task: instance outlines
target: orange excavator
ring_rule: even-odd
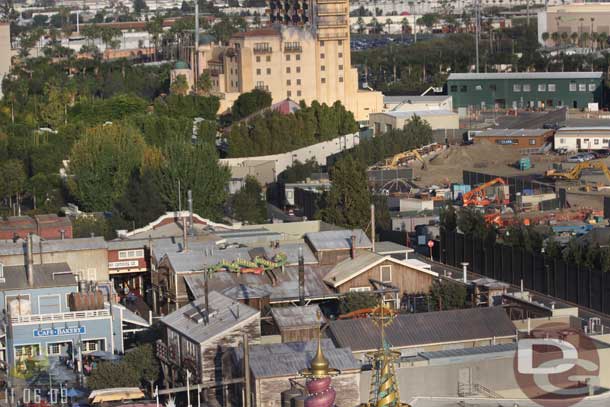
[[[501,178],[496,178],[479,186],[464,194],[463,197],[463,206],[474,206],[483,207],[488,206],[493,203],[501,204],[506,205],[510,203],[508,195],[500,196],[504,194],[498,194],[493,201],[487,197],[486,190],[487,189],[497,184],[506,185],[508,184]]]

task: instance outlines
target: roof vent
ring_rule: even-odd
[[[212,309],[208,310],[206,308],[195,306],[184,313],[185,317],[198,324],[203,323],[207,325],[209,323],[209,319],[211,315],[215,314],[215,310]]]

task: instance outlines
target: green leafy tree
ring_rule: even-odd
[[[350,292],[340,299],[340,312],[344,314],[348,313],[362,309],[368,308],[372,308],[377,306],[379,302],[377,296],[374,294],[363,292]]]
[[[149,10],[147,4],[145,0],[133,0],[133,8],[135,13],[139,14],[143,11]]]
[[[211,77],[208,71],[204,71],[200,76],[198,79],[197,84],[197,94],[203,96],[208,96],[210,93],[212,89],[212,82]]]
[[[125,354],[124,362],[134,370],[138,379],[143,383],[149,386],[151,396],[154,391],[154,384],[159,378],[160,366],[153,347],[149,342],[138,346],[133,350]]]
[[[235,193],[231,199],[231,206],[234,219],[252,224],[264,223],[267,218],[267,214],[266,201],[263,196],[262,187],[255,178],[247,175],[244,186],[239,191]]]
[[[143,137],[134,127],[124,124],[111,124],[98,126],[88,130],[82,139],[73,146],[70,156],[70,172],[73,177],[69,179],[69,189],[77,198],[85,210],[104,211],[111,209],[113,205],[123,194],[133,170],[141,166],[144,154],[145,144]]]
[[[73,236],[76,238],[82,238],[94,236],[102,236],[108,239],[114,238],[114,232],[105,218],[96,216],[82,216],[73,220],[72,224],[73,226]]]
[[[148,169],[142,171],[136,167],[132,172],[128,185],[122,197],[116,203],[113,213],[113,224],[118,225],[121,223],[129,228],[138,228],[143,226],[156,219],[161,215],[165,213],[165,207],[160,200],[150,198],[159,196],[159,191],[152,170]],[[120,218],[117,220],[114,219],[116,217]]]
[[[172,94],[174,94],[184,96],[188,93],[189,89],[189,85],[187,79],[185,75],[180,74],[176,76],[170,87],[170,90]]]
[[[440,311],[444,310],[461,309],[466,307],[467,294],[467,290],[465,286],[451,281],[438,279],[433,281],[433,283],[430,289],[430,296],[434,305],[434,309]]]
[[[323,221],[347,228],[365,228],[370,221],[370,211],[371,195],[368,189],[367,179],[364,167],[350,157],[348,157],[339,161],[332,169],[330,174],[332,182],[332,186],[326,198],[324,209],[321,210],[320,217]]]
[[[320,172],[320,167],[316,160],[312,158],[313,159],[309,159],[303,163],[297,160],[295,162],[279,175],[279,180],[284,183],[293,183],[301,181],[304,181],[312,175],[313,173]]]
[[[241,94],[234,103],[232,109],[232,116],[234,120],[239,120],[272,105],[272,98],[270,93],[256,88],[255,90]]]
[[[1,163],[0,164],[0,196],[7,198],[12,209],[13,203],[19,201],[21,193],[25,190],[27,175],[22,161],[15,159],[10,159]]]
[[[116,362],[108,362],[101,361],[92,372],[87,381],[87,386],[93,390],[120,387],[137,387],[139,383],[137,371],[132,365],[124,361]]]
[[[440,216],[440,221],[442,226],[448,231],[455,231],[457,227],[457,214],[453,205],[448,204],[443,208],[441,209]]]
[[[373,202],[375,205],[375,219],[376,229],[379,231],[387,231],[392,230],[392,224],[391,217],[387,201],[387,197],[382,195],[375,195],[373,198]]]
[[[228,168],[220,165],[215,147],[207,143],[194,144],[183,142],[166,145],[162,151],[163,159],[160,167],[155,173],[156,181],[159,187],[161,198],[167,209],[177,209],[178,203],[178,181],[180,181],[182,193],[191,188],[193,197],[193,208],[199,215],[216,220],[220,219],[223,214],[223,205],[226,200],[226,187],[230,177],[230,172]]]

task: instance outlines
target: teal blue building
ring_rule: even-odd
[[[589,103],[597,102],[601,106],[604,100],[603,72],[525,72],[523,73],[458,73],[450,74],[448,81],[448,94],[452,96],[454,108],[491,109],[495,107],[503,109],[546,108],[555,108],[566,107],[579,109],[588,107]]]

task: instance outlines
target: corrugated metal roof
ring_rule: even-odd
[[[489,346],[445,350],[433,352],[422,352],[418,355],[428,360],[454,358],[461,358],[471,356],[478,356],[482,355],[514,353],[517,348],[517,343],[511,343],[507,344],[504,344]]]
[[[592,126],[590,127],[564,127],[557,130],[556,134],[560,134],[563,135],[563,133],[576,132],[597,132],[595,131],[604,132],[608,132],[610,131],[610,127],[608,126]]]
[[[47,253],[67,251],[92,250],[103,249],[107,249],[107,244],[103,237],[94,237],[92,238],[79,238],[59,240],[40,240],[33,243],[33,252],[38,253],[42,252]],[[16,242],[8,241],[3,241],[0,244],[0,255],[14,255],[25,254],[26,250],[26,243],[23,239]]]
[[[34,282],[33,287],[29,287],[28,283],[26,266],[4,266],[4,274],[5,282],[0,284],[0,291],[9,290],[36,288],[62,287],[69,286],[76,286],[77,282],[75,276],[71,272],[70,266],[64,262],[60,263],[34,264]]]
[[[360,229],[356,229],[352,230],[335,230],[319,232],[307,233],[305,235],[306,240],[308,240],[315,252],[327,250],[349,250],[351,246],[351,236],[355,234],[356,240],[356,248],[371,248],[371,242],[364,232]]]
[[[303,369],[311,367],[310,362],[313,358],[317,349],[317,341],[285,343],[258,345],[251,345],[249,349],[251,372],[256,379],[286,376],[295,376]],[[321,347],[331,367],[343,371],[360,369],[360,364],[354,357],[350,349],[336,349],[331,340],[325,338],[321,339]],[[242,366],[243,349],[239,347],[233,349],[233,362],[235,366]]]
[[[136,249],[140,249],[149,246],[149,240],[145,239],[138,239],[134,240],[130,239],[121,239],[117,240],[107,241],[108,250],[115,250]]]
[[[546,129],[490,129],[475,134],[474,137],[529,137],[544,136],[544,135],[552,132],[552,130]]]
[[[268,275],[264,274],[260,275],[226,272],[217,272],[211,275],[209,282],[209,289],[223,292],[228,289],[242,286],[266,291],[270,293],[270,301],[275,302],[299,299],[298,272],[298,267],[285,267],[284,272],[278,271],[273,273],[277,280],[274,285]],[[323,277],[331,268],[327,266],[305,266],[305,298],[336,298],[336,293],[323,282]],[[198,273],[194,275],[185,276],[186,283],[192,295],[197,299],[204,296],[205,279],[203,273]]]
[[[307,306],[296,306],[277,308],[272,308],[271,312],[274,320],[280,330],[287,328],[307,327],[318,326],[324,322],[324,318],[318,305],[309,305]],[[320,319],[318,319],[318,315],[320,315]]]
[[[230,331],[234,326],[261,314],[258,311],[246,305],[238,303],[231,299],[215,291],[210,291],[208,296],[209,300],[210,314],[208,323],[203,322],[197,322],[192,318],[187,315],[187,313],[193,313],[203,315],[205,310],[204,298],[200,298],[184,306],[161,319],[162,323],[170,327],[185,336],[198,343],[203,343],[224,332]]]
[[[448,80],[511,80],[544,79],[601,79],[603,75],[603,72],[521,72],[519,73],[454,73],[450,74]]]
[[[386,328],[386,339],[391,346],[395,348],[412,347],[431,344],[466,341],[488,338],[508,337],[515,336],[515,328],[503,308],[475,308],[469,309],[413,314],[404,314],[398,315],[390,326]],[[335,340],[335,344],[339,347],[349,347],[355,351],[363,351],[377,349],[380,345],[379,330],[370,319],[332,320],[329,326],[329,335]]]

